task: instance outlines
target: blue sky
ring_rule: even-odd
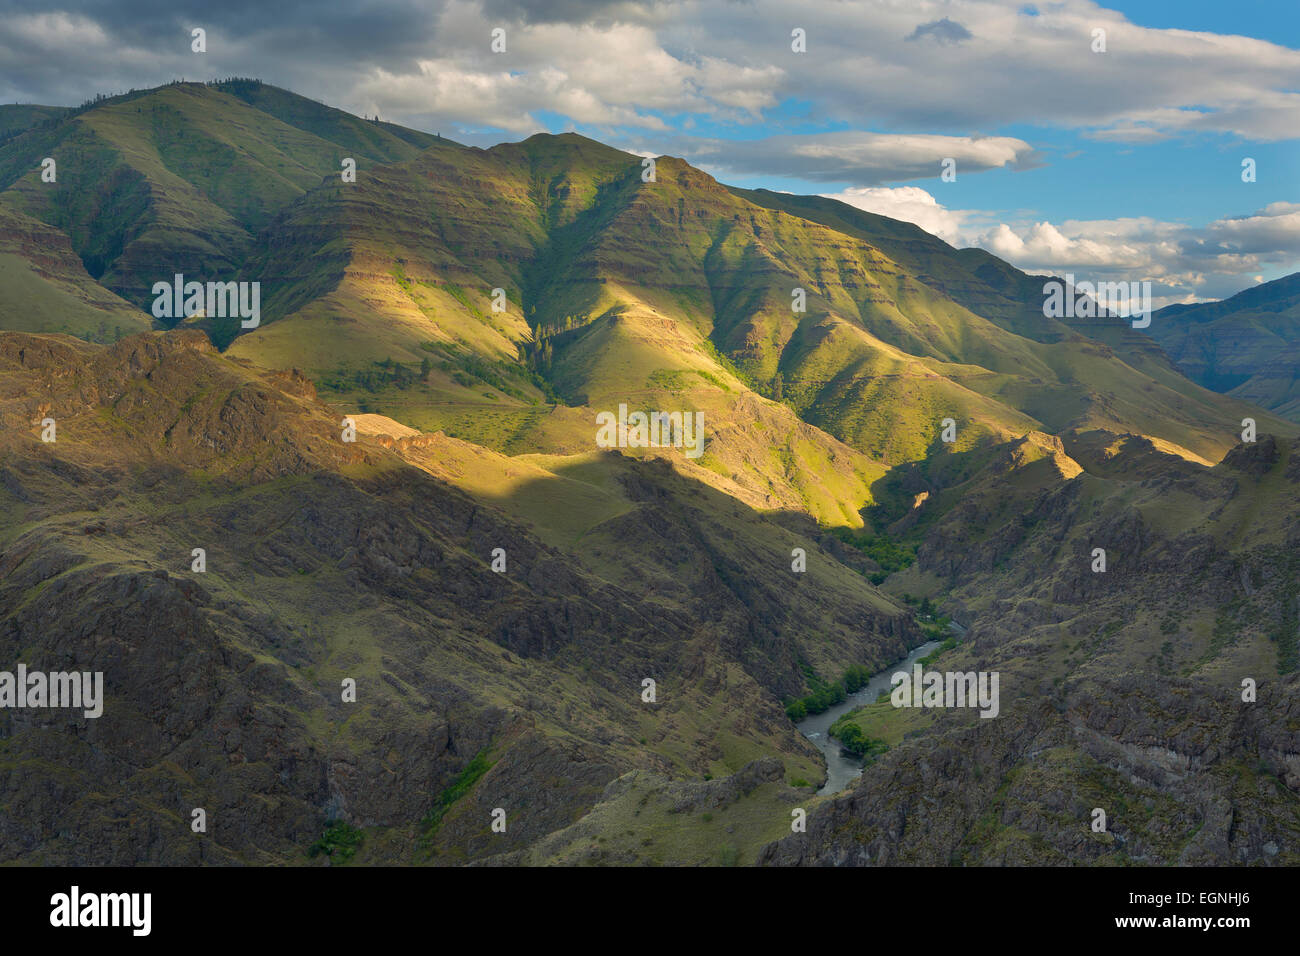
[[[217,8],[200,0],[0,0],[0,101],[77,103],[93,95],[187,78],[249,74],[360,114],[374,115],[484,146],[537,132],[574,130],[633,152],[682,156],[727,183],[833,196],[868,210],[915,222],[956,245],[984,247],[1029,271],[1073,272],[1083,278],[1154,281],[1158,304],[1221,297],[1300,268],[1300,4],[1292,0],[1067,0],[1030,4],[1017,0],[842,0],[814,4],[769,0],[368,0],[287,0],[277,5],[231,0]],[[197,57],[189,48],[189,30],[198,24],[208,30],[208,53]],[[506,51],[489,48],[493,29],[505,30]],[[955,181],[939,178],[943,159],[956,161]],[[1242,160],[1256,163],[1256,182],[1242,182]],[[795,29],[804,31],[806,52],[791,49]]]
[[[1277,43],[1294,48],[1300,47],[1300,6],[1287,0],[1177,0],[1122,0],[1111,6],[1124,12],[1128,19],[1143,26],[1213,32],[1223,34],[1240,34]]]

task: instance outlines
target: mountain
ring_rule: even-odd
[[[1098,427],[1149,434],[1206,461],[1227,451],[1244,409],[1188,382],[1142,337],[1115,320],[1094,339],[1041,314],[1041,279],[983,286],[965,258],[932,238],[928,258],[911,251],[905,267],[882,250],[903,247],[891,239],[876,241],[748,200],[676,159],[660,158],[654,182],[642,182],[640,160],[567,133],[469,153],[443,147],[354,186],[340,183],[305,197],[269,230],[270,257],[255,271],[284,276],[295,263],[313,262],[314,274],[298,276],[272,295],[267,323],[231,344],[232,353],[274,364],[294,364],[321,375],[342,359],[415,362],[423,348],[454,368],[461,349],[519,379],[525,369],[508,352],[545,338],[542,371],[567,405],[601,408],[633,389],[660,401],[684,390],[708,412],[736,404],[726,393],[774,396],[804,419],[873,459],[891,464],[925,457],[945,416],[963,422],[963,441],[1012,436],[1034,428],[1055,432]],[[491,289],[501,288],[512,305],[496,320],[488,305]],[[558,451],[574,445],[556,433],[530,439]],[[485,321],[497,323],[482,343],[464,337]],[[791,310],[793,290],[803,290],[806,312]],[[991,319],[974,312],[998,300]]]
[[[704,489],[683,489],[666,469],[628,460],[548,471],[443,438],[341,440],[336,416],[299,375],[255,370],[223,358],[198,331],[132,336],[111,347],[14,332],[0,337],[3,516],[0,562],[3,657],[53,669],[72,665],[106,674],[103,719],[0,712],[5,763],[25,771],[0,775],[0,854],[7,863],[298,862],[337,818],[365,828],[377,859],[450,862],[522,846],[581,815],[615,779],[642,768],[677,778],[740,773],[757,760],[783,758],[766,800],[777,808],[799,778],[817,779],[817,753],[783,716],[779,699],[803,686],[801,665],[836,674],[855,661],[881,666],[918,638],[908,615],[805,537],[769,528],[748,510]],[[432,821],[429,810],[476,760],[490,765],[473,799]],[[509,837],[493,843],[477,804],[509,807]],[[805,546],[812,569],[797,591],[790,588],[789,546]],[[477,500],[437,477],[473,464]],[[210,839],[188,839],[191,807],[207,810]],[[586,549],[561,553],[542,539],[571,540],[578,522]],[[38,439],[46,416],[59,423],[56,442]],[[356,680],[356,705],[341,703],[342,680]],[[643,702],[645,678],[658,681],[657,702]],[[491,570],[495,547],[505,551],[505,573]],[[205,549],[205,571],[192,570],[195,547]],[[516,503],[508,510],[489,503],[494,494]]]
[[[1294,421],[1300,421],[1300,272],[1243,291],[1225,300],[1194,305],[1173,305],[1154,313],[1149,333],[1173,359],[1184,374],[1197,383],[1259,405]]]
[[[136,90],[71,109],[0,113],[0,297],[0,657],[34,667],[103,670],[108,694],[102,719],[0,709],[0,861],[32,863],[1135,863],[1293,864],[1300,780],[1294,547],[1300,536],[1293,421],[1185,376],[1155,339],[1112,317],[1064,322],[1043,316],[1043,282],[979,250],[956,250],[916,227],[825,199],[727,187],[675,157],[641,158],[570,133],[480,149],[348,114],[250,79]],[[1001,673],[1000,716],[866,704],[843,719],[881,754],[846,792],[818,796],[826,765],[792,720],[931,639],[941,642],[926,666]],[[260,323],[207,314],[153,318],[153,284],[186,280],[260,283]],[[602,448],[596,416],[621,409],[703,414],[703,448]],[[1093,837],[1087,815],[1100,805],[1115,825]],[[808,834],[789,835],[794,808],[808,810]],[[1239,441],[1245,416],[1257,418],[1258,442]],[[194,807],[208,811],[206,835],[189,829]],[[1240,700],[1245,677],[1258,683],[1258,701]],[[56,159],[56,181],[41,180],[42,158]]]
[[[107,100],[61,123],[32,130],[0,150],[0,202],[65,231],[92,276],[129,301],[148,309],[153,283],[180,273],[226,280],[247,276],[264,283],[262,325],[242,335],[234,321],[197,320],[223,348],[267,365],[300,367],[342,398],[384,409],[416,428],[448,426],[470,440],[564,452],[586,443],[590,413],[534,416],[532,405],[559,397],[566,408],[602,408],[634,389],[648,402],[690,399],[706,415],[729,418],[743,400],[780,397],[768,415],[800,418],[884,466],[925,457],[944,417],[962,422],[960,442],[1095,428],[1138,432],[1211,462],[1230,447],[1246,407],[1188,383],[1145,338],[1116,319],[1072,326],[1042,316],[1041,283],[977,250],[957,251],[915,228],[827,200],[728,189],[678,160],[660,157],[654,182],[641,182],[641,159],[569,133],[481,150],[356,119],[251,80],[211,85],[183,84]],[[773,484],[778,503],[805,506],[808,495],[770,462],[755,462],[720,436],[709,458],[758,492]],[[846,487],[816,507],[830,521],[855,513],[878,469],[859,461]],[[390,390],[370,399],[375,379],[393,376],[390,360],[414,369],[426,357],[434,365],[419,402]],[[33,155],[63,151],[66,185],[40,184]],[[360,164],[357,183],[343,182],[338,163],[349,154]],[[834,453],[821,448],[805,470],[824,468]],[[795,289],[803,290],[806,312],[791,310]],[[505,311],[492,311],[494,288],[504,292]],[[140,225],[116,229],[116,213]],[[75,178],[94,169],[96,188]]]
[[[39,220],[0,206],[0,313],[7,327],[32,331],[63,332],[90,340],[105,342],[152,329],[151,317],[99,284],[87,272],[81,259],[74,253],[67,235]]]
[[[281,206],[339,171],[343,158],[354,158],[359,169],[416,155],[433,137],[408,131],[402,134],[283,91],[269,91],[255,81],[231,81],[210,86],[184,83],[112,97],[27,130],[0,149],[0,182],[4,182],[3,206],[35,217],[67,234],[90,274],[116,293],[142,307],[152,300],[151,285],[168,271],[226,277],[243,263],[258,231]],[[55,183],[42,182],[39,165],[43,156],[57,159]]]
[[[897,740],[859,787],[809,813],[808,834],[787,836],[760,852],[763,863],[814,865],[1132,865],[1278,864],[1294,860],[1300,825],[1300,673],[1296,583],[1300,578],[1300,448],[1272,437],[1239,446],[1211,470],[1182,461],[1135,437],[1117,442],[1099,432],[1065,444],[1035,436],[1010,446],[967,485],[927,500],[916,563],[890,582],[914,594],[946,594],[948,607],[970,625],[960,644],[945,651],[932,666],[945,671],[995,670],[1000,673],[1001,709],[998,719],[982,720],[971,711],[934,709],[920,712],[924,734]],[[889,738],[905,714],[884,702],[863,707],[852,719],[867,736]],[[1086,470],[1065,481],[1059,467],[1066,457]],[[1093,832],[1090,824],[1097,807],[1107,814],[1106,832]],[[1096,571],[1096,547],[1106,550],[1107,569]]]
[[[30,129],[36,125],[54,121],[72,112],[71,108],[21,104],[0,104],[0,143]]]

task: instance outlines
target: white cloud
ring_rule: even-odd
[[[664,50],[652,25],[626,22],[517,24],[506,28],[506,53],[498,54],[489,49],[490,28],[476,4],[449,3],[438,25],[442,56],[419,59],[417,70],[402,72],[376,68],[356,86],[351,99],[372,110],[417,122],[433,117],[477,127],[489,125],[520,135],[539,130],[538,112],[558,113],[581,125],[665,130],[669,127],[654,111],[696,113],[752,123],[777,102],[773,95],[782,71],[774,65],[746,65],[723,61],[713,56],[678,56]]]
[[[1102,220],[1037,221],[1010,223],[990,220],[988,211],[947,208],[924,188],[908,186],[853,188],[825,196],[870,212],[912,223],[957,247],[980,247],[1032,274],[1070,274],[1093,281],[1151,281],[1159,298],[1157,305],[1222,297],[1264,280],[1263,269],[1276,273],[1300,270],[1300,203],[1276,202],[1246,216],[1223,218],[1200,227],[1143,217]]]
[[[759,58],[783,65],[786,79],[777,93],[813,102],[817,116],[897,129],[990,128],[1016,123],[1111,131],[1149,138],[1161,133],[1228,132],[1263,141],[1300,137],[1300,51],[1249,37],[1142,27],[1090,0],[1065,0],[1037,5],[1037,15],[1027,15],[1024,0],[967,0],[958,5],[938,0],[920,0],[910,3],[848,2],[801,8],[792,16],[783,0],[755,0],[721,9],[702,3],[687,4],[684,20],[698,15],[715,41],[714,54],[744,64]],[[954,44],[899,41],[950,14],[970,36]],[[807,30],[808,54],[793,56],[773,42],[776,25],[795,21]],[[1107,53],[1092,53],[1092,30],[1107,30]],[[684,27],[660,30],[670,47]]]
[[[588,24],[579,16],[589,5],[573,2],[573,23],[558,14],[500,21],[523,4],[495,3],[491,16],[476,2],[451,0],[437,19],[436,40],[415,67],[369,66],[360,77],[343,70],[333,102],[430,128],[458,122],[475,129],[490,125],[519,134],[538,130],[545,112],[604,129],[665,130],[659,112],[678,133],[660,144],[661,150],[729,172],[877,185],[936,175],[940,159],[952,156],[962,171],[1034,165],[1033,150],[1020,139],[975,134],[1014,123],[1074,129],[1097,141],[1140,144],[1199,134],[1226,134],[1263,142],[1300,137],[1300,51],[1247,37],[1141,27],[1090,0],[1067,0],[1039,5],[1037,16],[1026,15],[1023,0],[966,0],[958,6],[937,0],[899,4],[865,0],[792,8],[786,0],[759,0],[721,5],[698,0],[642,6],[599,3],[600,17]],[[749,141],[691,138],[686,131],[698,126],[792,122],[778,107],[794,102],[807,109],[799,122],[848,126],[850,130]],[[505,21],[509,53],[495,56],[488,49],[489,29]],[[795,25],[807,31],[808,53],[792,53],[788,34]],[[947,21],[952,42],[935,42],[924,29]],[[1092,29],[1107,30],[1107,53],[1091,52]]]
[[[977,237],[973,243],[1029,272],[1057,274],[1068,271],[1092,280],[1129,281],[1150,280],[1172,299],[1192,294],[1199,298],[1217,298],[1239,290],[1259,278],[1263,269],[1290,271],[1300,267],[1300,203],[1278,202],[1247,216],[1220,219],[1199,227],[1144,218],[1105,220],[1068,220],[1058,225],[1043,221],[1016,227],[1002,222]]]
[[[970,244],[963,237],[963,226],[975,216],[972,212],[947,209],[924,189],[913,186],[899,187],[877,187],[851,188],[837,194],[822,194],[827,198],[835,199],[865,211],[913,223],[951,244],[960,246]]]
[[[353,6],[323,2],[305,25],[294,8],[250,21],[233,13],[212,16],[207,59],[196,62],[177,16],[149,16],[79,0],[56,0],[68,13],[23,12],[37,0],[21,0],[0,25],[0,54],[7,65],[0,90],[7,98],[51,102],[51,93],[74,88],[81,94],[152,85],[179,75],[259,75],[363,112],[366,108],[405,122],[453,121],[517,131],[531,128],[544,110],[585,122],[655,128],[646,111],[684,114],[715,123],[771,122],[784,102],[806,103],[808,121],[866,128],[963,134],[1023,123],[1081,130],[1100,140],[1147,142],[1174,135],[1227,133],[1263,142],[1300,137],[1300,51],[1249,37],[1139,26],[1092,0],[1056,0],[1035,5],[1019,0],[913,0],[907,3],[860,0],[797,6],[785,0],[655,3],[506,0],[434,0],[417,11],[407,0],[373,0],[361,16]],[[488,49],[491,28],[507,30],[508,51],[498,55]],[[789,31],[797,25],[807,31],[807,53],[792,53]],[[1094,28],[1107,30],[1107,53],[1090,51]],[[452,99],[451,92],[482,95],[483,117],[472,99]]]
[[[536,84],[531,103],[519,101],[520,114],[538,110],[565,111],[568,87],[580,86],[588,100],[588,112],[621,123],[620,106],[696,113],[721,122],[756,122],[787,98],[810,103],[810,119],[907,130],[994,128],[1013,122],[1084,129],[1098,139],[1145,142],[1183,133],[1227,132],[1263,141],[1297,137],[1300,127],[1300,51],[1246,37],[1142,27],[1089,0],[1064,0],[1039,6],[1037,16],[1026,15],[1023,0],[965,0],[958,10],[944,0],[918,0],[908,5],[857,0],[792,9],[786,0],[754,0],[740,5],[690,1],[640,9],[610,7],[598,26],[560,22],[510,25],[509,70],[529,74],[548,64],[564,73],[565,84]],[[439,21],[439,49],[464,70],[499,71],[485,51],[490,20],[476,3],[452,2]],[[901,42],[948,23],[949,42]],[[794,25],[807,30],[808,53],[792,53],[789,34]],[[1092,53],[1092,30],[1107,30],[1107,53]]]
[[[706,162],[725,174],[784,176],[816,181],[872,184],[938,177],[945,159],[954,159],[957,175],[998,168],[1028,168],[1036,164],[1034,149],[1025,141],[1010,137],[985,137],[878,133],[856,131],[806,135],[775,136],[756,140],[692,139],[677,137],[672,147],[693,161]]]

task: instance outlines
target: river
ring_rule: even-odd
[[[844,702],[833,706],[821,714],[810,716],[796,724],[797,728],[823,752],[827,766],[827,779],[817,795],[832,795],[844,789],[863,772],[862,760],[851,755],[843,754],[839,742],[828,735],[829,727],[841,716],[855,707],[874,702],[881,692],[891,689],[891,676],[901,670],[909,670],[915,662],[939,646],[940,641],[930,641],[915,648],[902,660],[872,676],[866,685],[854,694],[848,695]],[[959,633],[958,626],[952,628]]]

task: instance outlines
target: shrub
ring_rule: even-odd
[[[852,722],[849,715],[844,716],[830,727],[829,734],[840,742],[844,750],[856,756],[867,759],[874,759],[887,751],[889,747],[884,741],[867,736],[857,724]]]
[[[332,863],[344,864],[351,860],[364,839],[364,832],[344,822],[335,820],[326,822],[326,828],[321,837],[308,849],[308,856],[314,858],[322,854],[329,856]]]

